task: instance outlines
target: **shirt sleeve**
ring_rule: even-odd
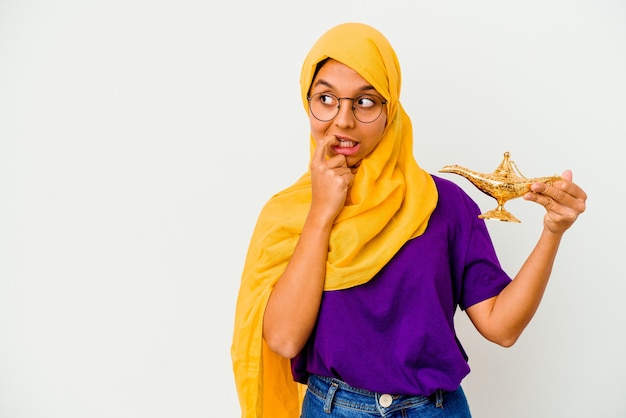
[[[498,295],[512,280],[508,274],[502,269],[484,219],[479,218],[480,208],[464,191],[458,190],[456,209],[458,215],[456,240],[454,247],[457,278],[459,280],[460,296],[457,302],[462,310],[482,301]]]

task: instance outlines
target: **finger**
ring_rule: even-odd
[[[555,198],[561,194],[563,190],[567,187],[568,182],[566,178],[563,178],[554,182],[550,181],[533,183],[530,188],[531,192],[545,195],[550,197]]]
[[[532,191],[534,192],[528,192],[522,197],[526,200],[535,202],[543,206],[548,210],[554,208],[555,204],[555,199],[550,196],[546,194]]]
[[[545,183],[537,183],[532,186],[534,186],[532,191],[524,195],[525,200],[533,201],[543,206],[547,211],[564,215],[569,212],[574,211],[581,214],[585,209],[585,203],[586,197],[585,192],[580,189],[577,185],[566,180],[568,175],[564,179],[553,184]]]
[[[544,206],[546,210],[550,210],[554,205],[554,200],[550,197],[546,197],[543,201],[542,205]]]
[[[325,162],[328,156],[330,158],[330,146],[336,141],[336,137],[332,136],[327,136],[318,141],[312,160],[314,162]]]
[[[536,182],[531,185],[531,191],[535,193],[542,194],[547,194],[550,192],[548,192],[551,186],[552,188],[552,183],[548,182]]]
[[[561,184],[555,185],[549,182],[543,183],[534,183],[531,187],[531,191],[524,196],[525,199],[534,201],[544,206],[548,210],[553,209],[555,203],[561,203],[561,200],[568,195],[563,191]]]
[[[352,187],[353,182],[354,180],[354,176],[351,171],[350,172],[344,175],[347,182],[346,184],[348,188]]]
[[[561,175],[561,177],[569,182],[572,182],[573,176],[573,174],[571,170],[565,170]]]
[[[573,181],[573,174],[571,170],[565,170],[561,176],[563,180],[555,183],[554,185],[558,190],[562,190],[565,194],[569,195],[575,199],[586,200],[587,196],[583,189],[575,183]],[[559,195],[556,196],[559,197]]]
[[[327,161],[328,167],[331,168],[337,168],[346,167],[347,169],[347,161],[345,156],[343,155],[335,155]]]
[[[326,149],[326,141],[323,139],[319,141],[316,141],[316,146],[312,157],[311,160],[312,163],[325,161]]]
[[[550,197],[559,202],[565,199],[579,199],[584,201],[587,197],[585,192],[576,184],[572,182],[573,174],[571,170],[565,170],[561,176],[561,180],[556,181],[553,183],[548,182],[546,183],[534,183],[531,187],[532,192],[544,195]]]

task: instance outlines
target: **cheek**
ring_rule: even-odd
[[[371,130],[369,132],[369,138],[371,138],[370,142],[373,147],[374,147],[381,141],[383,136],[385,132],[385,128],[386,126],[384,122],[379,124],[375,126],[371,126]]]
[[[384,114],[380,117],[384,116],[384,118],[381,122],[380,127],[380,135],[382,136],[386,132],[387,124],[387,118],[385,114]]]
[[[322,123],[316,119],[310,117],[310,130],[311,134],[317,143],[317,141],[318,141],[325,136],[325,133],[327,124],[323,123]]]

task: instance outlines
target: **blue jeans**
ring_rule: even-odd
[[[387,394],[377,393],[352,387],[337,379],[314,375],[309,378],[307,392],[303,402],[301,418],[355,418],[359,417],[410,418],[427,418],[436,417],[471,418],[469,406],[461,386],[452,392],[438,391],[431,396],[413,396],[409,395],[395,396]]]

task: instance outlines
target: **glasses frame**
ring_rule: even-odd
[[[380,116],[383,112],[384,105],[388,104],[388,101],[376,95],[368,94],[364,94],[357,96],[353,98],[349,97],[339,97],[331,93],[317,93],[309,97],[307,94],[307,100],[309,104],[309,111],[313,117],[322,122],[327,122],[331,121],[336,118],[339,113],[341,106],[341,100],[349,100],[353,103],[351,107],[353,115],[359,122],[368,124],[376,121]],[[356,115],[354,103],[356,99],[357,100],[362,97],[375,97],[381,101],[382,106],[379,114],[373,120],[369,121],[363,121]],[[337,109],[335,115],[329,119],[322,119],[315,115],[312,109],[311,103],[312,97],[323,95],[331,96],[337,99]]]

